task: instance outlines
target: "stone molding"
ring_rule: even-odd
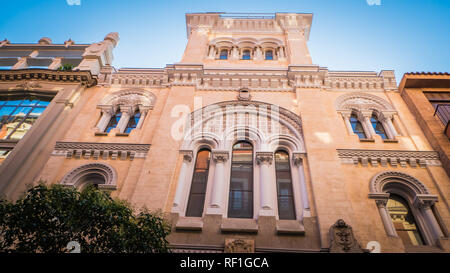
[[[136,144],[114,143],[102,143],[80,142],[57,142],[52,153],[53,156],[64,156],[68,159],[74,158],[78,159],[82,158],[87,159],[110,159],[114,160],[118,159],[123,160],[127,159],[132,160],[135,158],[145,158],[151,145],[149,144]]]
[[[105,180],[105,184],[98,184],[99,189],[108,190],[115,190],[117,187],[117,174],[114,168],[107,164],[101,163],[88,163],[90,164],[85,164],[75,168],[65,175],[61,181],[61,184],[68,186],[78,187],[81,180],[87,175],[92,174],[97,174],[102,176]]]
[[[92,75],[90,71],[62,71],[43,69],[21,69],[19,70],[0,70],[0,81],[28,81],[32,80],[37,81],[62,82],[69,83],[80,83],[84,86],[91,87],[97,84],[97,78]],[[18,85],[17,88],[38,88],[38,85],[30,85],[25,82],[23,86]]]
[[[191,150],[181,150],[179,151],[182,156],[183,154],[183,161],[188,163],[192,162],[193,156],[193,151]]]
[[[391,167],[396,167],[399,165],[402,167],[408,167],[408,162],[410,167],[415,167],[419,166],[423,168],[427,166],[442,166],[437,152],[433,151],[410,151],[388,150],[371,150],[349,149],[337,149],[338,155],[343,164],[352,164],[357,165],[360,163],[365,167],[369,166],[369,162],[372,166],[380,166],[387,167],[389,163]]]
[[[370,197],[374,199],[380,199],[374,197],[378,197],[374,193],[384,193],[383,189],[385,184],[392,182],[394,179],[396,184],[400,180],[405,184],[409,186],[416,194],[421,195],[429,195],[430,193],[424,184],[415,178],[405,173],[392,171],[388,171],[379,173],[372,178],[369,184]]]
[[[250,239],[236,239],[226,238],[225,240],[225,244],[224,253],[254,253],[255,251],[254,240]]]
[[[256,160],[258,165],[265,164],[272,164],[273,159],[274,155],[274,153],[272,152],[256,152]]]
[[[227,161],[229,158],[229,151],[223,150],[213,150],[212,153],[212,157],[214,161],[215,162],[219,162],[223,163]]]

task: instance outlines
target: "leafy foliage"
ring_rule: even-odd
[[[65,65],[61,65],[58,69],[58,70],[63,71],[72,71],[75,66],[71,64],[63,64]]]
[[[15,203],[0,199],[0,252],[38,252],[47,253],[68,252],[66,246],[71,240],[80,243],[82,253],[151,253],[170,252],[166,238],[170,231],[170,227],[160,212],[151,212],[144,210],[135,215],[129,205],[122,201],[112,199],[109,195],[91,186],[80,192],[72,188],[67,188],[60,185],[46,186],[42,184],[29,189],[24,196]]]

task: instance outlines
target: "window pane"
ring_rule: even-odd
[[[371,120],[372,125],[376,133],[382,137],[382,139],[387,139],[387,137],[386,133],[382,124],[375,115],[372,115]]]
[[[228,53],[228,51],[226,50],[221,50],[220,55],[220,59],[227,59]]]
[[[265,58],[267,60],[273,60],[273,52],[271,51],[266,51]]]
[[[117,112],[116,114],[112,116],[105,131],[105,132],[109,133],[112,129],[116,128],[117,125],[121,117],[121,112]]]
[[[412,213],[406,200],[399,196],[391,194],[387,204],[387,207],[397,233],[404,243],[406,245],[424,245],[422,237],[417,227],[416,222]]]
[[[250,60],[250,51],[248,50],[244,50],[246,51],[243,51],[242,59],[246,60]]]
[[[354,114],[352,114],[350,118],[350,123],[354,133],[360,138],[363,139],[367,138],[366,137],[363,127],[360,121],[358,120],[356,115]]]
[[[203,212],[207,183],[208,177],[210,157],[210,151],[205,149],[198,151],[192,182],[186,213],[186,216],[201,217]]]
[[[233,147],[232,162],[230,183],[230,187],[228,211],[228,217],[233,218],[253,218],[253,148],[251,144],[247,142],[238,142]]]
[[[138,111],[136,114],[131,117],[129,121],[125,130],[125,133],[130,133],[131,131],[132,130],[136,128],[140,118],[141,115]]]
[[[289,154],[284,151],[276,151],[275,156],[276,182],[277,184],[278,203],[279,217],[281,219],[287,219],[292,220],[296,219],[295,212],[295,207],[293,197],[293,193],[291,175],[289,159]]]

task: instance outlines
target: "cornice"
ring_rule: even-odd
[[[138,158],[145,158],[151,145],[149,144],[140,144],[118,143],[106,143],[84,142],[61,142],[57,141],[52,154],[54,156],[64,156],[68,159],[73,158],[77,159],[81,158],[88,159],[92,158],[95,159],[110,159],[114,160],[118,158],[122,160]]]
[[[337,149],[338,155],[343,164],[352,164],[357,165],[360,163],[364,166],[368,166],[369,162],[373,166],[381,165],[381,166],[385,167],[389,164],[394,167],[398,166],[405,167],[415,167],[419,166],[423,168],[427,166],[440,166],[441,164],[438,153],[434,151],[411,151],[389,150],[372,150],[350,149]]]
[[[97,78],[92,75],[90,71],[63,71],[44,69],[21,69],[17,70],[0,70],[0,81],[13,81],[30,80],[34,80],[54,82],[63,82],[67,83],[78,82],[87,87],[91,87],[97,84]]]

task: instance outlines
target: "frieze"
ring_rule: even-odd
[[[151,145],[149,144],[136,144],[114,143],[101,143],[79,142],[57,142],[54,148],[52,155],[57,156],[64,156],[68,159],[74,158],[79,159],[83,158],[86,159],[110,159],[114,160],[118,159],[123,160],[127,159],[132,160],[135,158],[145,158]]]

